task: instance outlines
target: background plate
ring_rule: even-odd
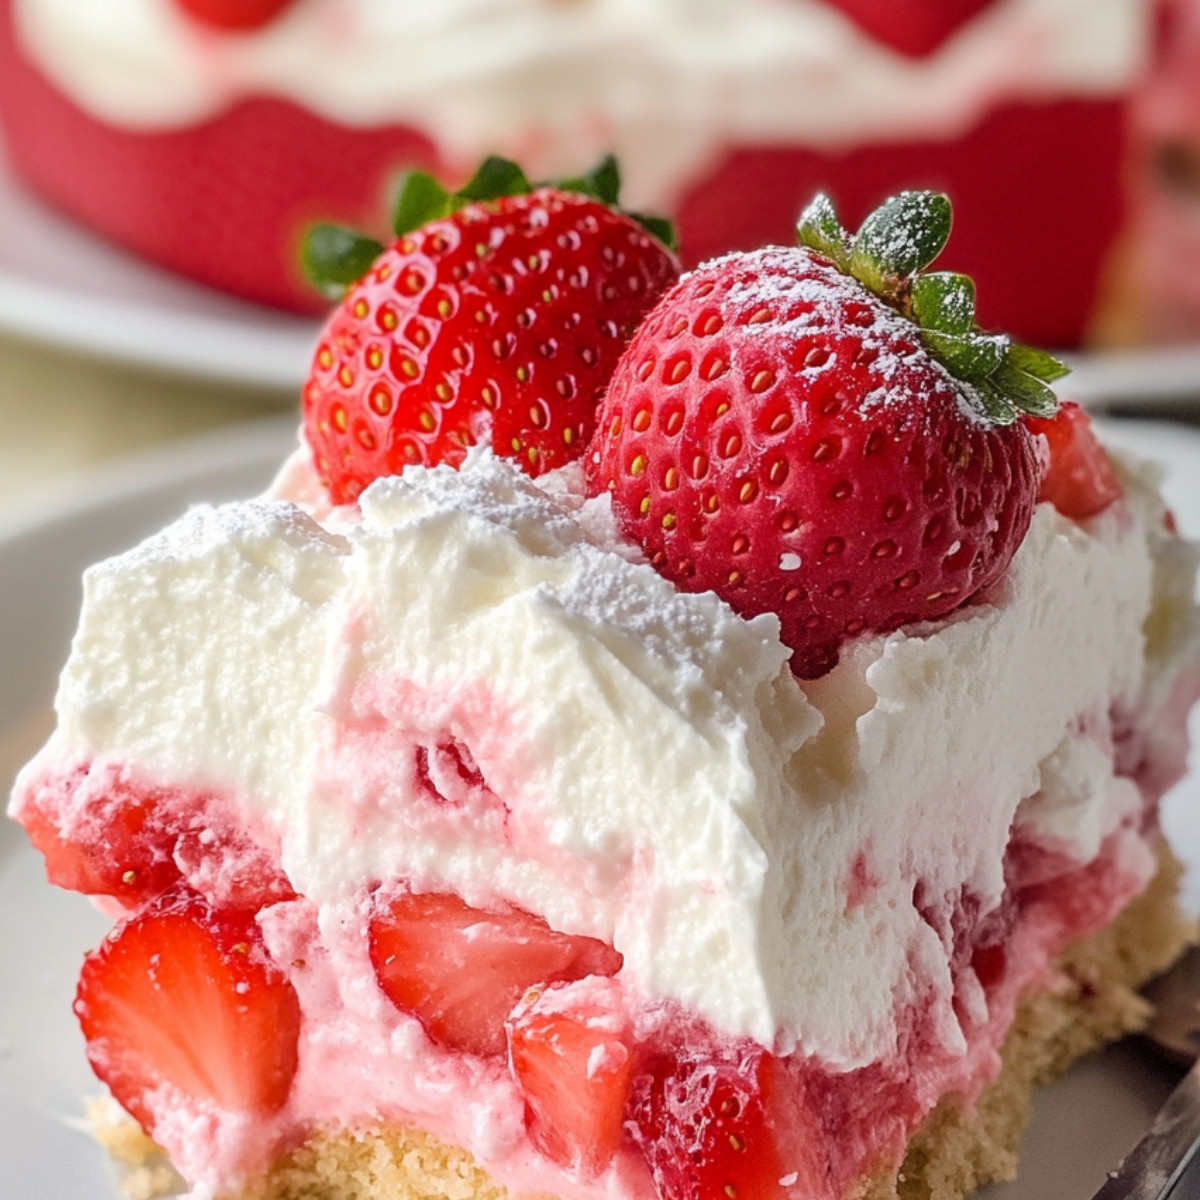
[[[180,513],[189,502],[249,495],[263,488],[296,438],[291,419],[253,425],[122,463],[95,475],[51,510],[0,531],[0,662],[0,791],[46,732],[55,678],[66,653],[80,599],[79,574],[88,563],[126,547]],[[96,1092],[70,1006],[81,955],[101,939],[109,923],[80,898],[45,885],[41,863],[16,826],[0,820],[0,1152],[0,1177],[5,1200],[120,1200],[115,1177],[103,1153],[80,1127],[84,1098]],[[1022,1156],[1022,1179],[985,1192],[993,1200],[1085,1200],[1140,1133],[1173,1084],[1174,1074],[1136,1046],[1124,1045],[1084,1065],[1040,1095]],[[1185,531],[1200,535],[1200,433],[1166,425],[1124,424],[1113,427],[1113,437],[1168,464],[1167,494]],[[1190,899],[1200,909],[1200,782],[1194,771],[1170,796],[1167,814],[1175,846],[1192,867]]]
[[[118,361],[228,382],[286,391],[289,403],[306,376],[319,322],[238,300],[149,264],[100,238],[36,199],[13,176],[0,145],[0,330]]]
[[[306,377],[319,322],[228,297],[145,262],[111,244],[49,208],[16,181],[0,147],[0,330],[110,359],[233,383],[277,389],[291,400]],[[1200,347],[1185,346],[1176,348],[1069,355],[1074,374],[1062,384],[1062,393],[1097,407],[1174,406],[1200,402]]]

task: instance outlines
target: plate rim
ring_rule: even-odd
[[[74,473],[59,483],[18,496],[11,512],[0,516],[0,552],[11,542],[33,535],[46,526],[68,521],[101,508],[128,502],[143,494],[150,494],[193,481],[198,482],[217,471],[242,469],[274,461],[281,467],[288,449],[286,438],[290,430],[298,446],[300,421],[298,415],[276,415],[241,422],[119,455]]]

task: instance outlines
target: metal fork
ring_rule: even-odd
[[[1092,1200],[1193,1200],[1200,1195],[1200,1178],[1187,1172],[1200,1147],[1200,962],[1200,949],[1194,948],[1169,971],[1146,989],[1147,996],[1157,1007],[1156,1017],[1145,1033],[1157,1048],[1174,1061],[1193,1064],[1156,1116],[1149,1130],[1101,1187]]]

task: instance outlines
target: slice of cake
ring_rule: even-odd
[[[84,965],[75,1004],[96,1073],[200,1195],[265,1200],[520,1196],[618,1200],[819,1200],[958,1195],[1008,1172],[1033,1085],[1146,1017],[1134,987],[1175,955],[1190,931],[1171,899],[1175,867],[1157,829],[1158,798],[1184,768],[1186,714],[1200,686],[1194,551],[1174,533],[1148,468],[1106,457],[1081,410],[1049,395],[1054,359],[977,329],[969,280],[925,270],[950,231],[945,197],[905,194],[848,236],[824,200],[801,221],[802,246],[718,259],[668,289],[628,341],[600,330],[671,256],[634,222],[585,197],[538,190],[467,204],[421,183],[422,215],[347,293],[316,352],[302,447],[267,499],[194,510],[156,537],[87,573],[84,610],[58,695],[58,731],[20,777],[12,804],[57,882],[99,898],[118,923]],[[616,347],[604,401],[580,419],[577,384],[594,348]],[[583,451],[556,467],[551,443]]]
[[[179,272],[259,301],[312,310],[314,301],[295,266],[295,247],[307,223],[332,219],[366,226],[381,217],[396,172],[418,166],[461,180],[485,153],[521,157],[540,178],[556,177],[612,148],[624,161],[635,205],[676,215],[689,265],[726,250],[789,240],[795,213],[816,189],[829,190],[855,221],[899,189],[936,187],[954,194],[965,218],[954,254],[981,285],[984,321],[1049,346],[1077,343],[1101,302],[1104,267],[1123,221],[1125,103],[1147,66],[1155,5],[1147,0],[646,0],[485,0],[433,6],[416,0],[119,0],[81,12],[74,0],[0,0],[0,117],[13,165],[40,193],[108,236]]]

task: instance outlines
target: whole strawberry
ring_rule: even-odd
[[[304,392],[304,425],[320,476],[336,504],[351,502],[373,480],[415,464],[461,463],[468,446],[485,441],[534,476],[579,457],[593,432],[596,407],[623,347],[644,315],[679,274],[674,254],[639,221],[612,208],[619,184],[611,159],[590,175],[553,187],[532,189],[516,165],[492,158],[460,193],[450,195],[428,176],[412,173],[402,189],[395,222],[398,240],[387,249],[326,226],[315,231],[309,243],[310,275],[339,285],[354,281],[322,333]]]
[[[614,375],[585,464],[591,492],[611,491],[616,520],[660,572],[686,591],[714,590],[745,616],[776,613],[797,674],[814,678],[834,666],[841,643],[860,634],[943,616],[998,580],[1026,532],[1036,499],[1039,472],[1034,443],[1017,412],[1052,413],[1057,405],[1046,383],[1063,372],[1051,357],[975,329],[973,286],[964,275],[919,272],[940,252],[950,229],[950,202],[937,193],[904,193],[870,216],[853,240],[844,233],[828,200],[820,196],[800,220],[800,246],[729,256],[702,267],[672,290],[639,330]]]

